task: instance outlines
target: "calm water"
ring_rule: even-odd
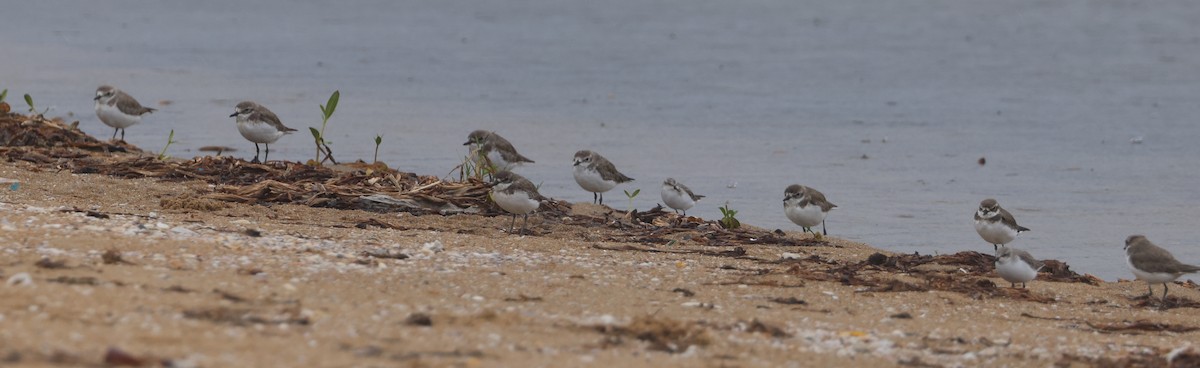
[[[318,106],[337,88],[343,99],[328,129],[338,159],[371,159],[375,134],[385,137],[379,159],[403,170],[443,176],[462,159],[466,134],[475,129],[497,130],[537,163],[519,170],[551,196],[578,202],[592,199],[571,179],[571,156],[578,149],[598,150],[637,182],[609,193],[606,201],[622,210],[628,205],[621,189],[643,189],[633,206],[645,209],[658,202],[659,183],[669,175],[710,197],[688,213],[708,218],[720,217],[717,207],[728,201],[745,223],[798,231],[782,214],[782,188],[794,182],[816,187],[841,207],[828,220],[830,233],[898,252],[946,253],[964,250],[992,250],[973,230],[971,216],[980,199],[994,196],[1032,231],[1013,243],[1041,258],[1055,258],[1107,279],[1132,278],[1124,266],[1123,239],[1140,232],[1188,262],[1200,263],[1195,208],[1200,199],[1200,123],[1200,3],[1192,1],[902,1],[484,1],[172,2],[87,2],[42,0],[6,3],[0,63],[0,87],[9,89],[14,106],[26,92],[100,138],[112,135],[94,116],[91,99],[96,85],[113,83],[148,104],[171,101],[128,133],[127,140],[149,150],[161,149],[171,128],[177,132],[171,155],[191,158],[202,145],[229,145],[247,157],[254,147],[237,134],[230,112],[238,101],[251,98],[273,109],[288,126],[303,130],[274,144],[274,159],[305,160],[314,154],[307,127],[320,125]]]

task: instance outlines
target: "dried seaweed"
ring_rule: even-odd
[[[665,318],[657,318],[649,316],[635,318],[628,326],[616,326],[606,325],[594,326],[593,329],[606,335],[610,344],[621,344],[626,337],[631,337],[648,343],[651,350],[679,353],[686,351],[692,346],[707,346],[712,342],[712,338],[707,328],[700,324],[694,323],[681,322]]]
[[[39,147],[52,149],[51,152],[69,152],[73,150],[79,150],[97,152],[142,152],[141,150],[122,141],[116,142],[102,142],[78,129],[78,122],[67,124],[59,118],[47,119],[40,115],[26,116],[18,114],[6,113],[0,115],[0,146],[9,147]],[[7,156],[11,159],[17,159],[34,162],[44,162],[48,160],[32,156],[22,156],[17,157]],[[53,157],[43,153],[41,157]]]
[[[184,310],[182,314],[185,318],[210,321],[216,323],[231,324],[237,326],[244,326],[254,324],[268,324],[272,325],[285,324],[308,325],[311,321],[306,317],[299,315],[298,309],[289,308],[276,314],[264,315],[259,313],[252,309],[248,308],[214,307],[216,308],[199,308]]]
[[[97,278],[89,276],[76,277],[66,276],[61,276],[49,279],[46,281],[60,283],[71,285],[88,285],[93,286],[101,284]]]
[[[781,327],[763,322],[757,319],[751,321],[746,329],[747,332],[756,333],[763,333],[775,338],[789,338],[794,336]]]
[[[1125,321],[1113,323],[1094,323],[1088,322],[1087,325],[1098,332],[1112,333],[1137,334],[1143,332],[1162,332],[1185,333],[1200,330],[1200,327],[1188,326],[1143,320],[1136,321]]]
[[[1172,367],[1162,355],[1148,352],[1136,352],[1128,355],[1119,357],[1109,356],[1103,356],[1095,357],[1071,354],[1065,354],[1054,366],[1066,367],[1077,366],[1076,362],[1090,367],[1105,368],[1149,368]]]
[[[746,256],[747,252],[744,247],[734,247],[733,249],[721,251],[701,250],[669,250],[640,247],[631,245],[607,246],[598,244],[591,246],[596,249],[615,251],[636,251],[656,253],[691,254],[696,254],[708,256],[721,257],[741,258],[754,259]]]
[[[1144,308],[1152,307],[1161,310],[1167,310],[1177,308],[1200,308],[1200,303],[1193,300],[1172,295],[1168,295],[1165,300],[1145,294],[1143,294],[1130,299],[1137,302],[1133,306]]]

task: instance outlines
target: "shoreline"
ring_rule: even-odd
[[[671,215],[642,212],[645,221],[620,218],[620,212],[585,203],[563,204],[530,219],[532,236],[504,234],[509,218],[467,212],[445,215],[338,209],[339,189],[354,194],[352,183],[323,185],[328,201],[306,205],[262,199],[287,198],[290,183],[230,185],[175,179],[124,179],[110,175],[72,173],[72,167],[107,167],[106,155],[77,148],[2,148],[0,177],[20,180],[19,187],[0,196],[0,278],[0,362],[17,366],[90,365],[122,361],[112,348],[143,364],[163,360],[182,366],[500,365],[745,366],[816,365],[905,366],[1166,364],[1167,355],[1200,336],[1193,316],[1200,294],[1195,283],[1173,285],[1165,308],[1143,298],[1146,283],[1037,279],[1026,289],[1011,289],[988,269],[987,257],[971,251],[934,257],[894,254],[860,243],[749,227],[743,232],[724,231],[703,220],[688,220],[683,228],[661,226]],[[447,186],[443,203],[478,203],[479,188]],[[124,169],[145,174],[161,170],[147,162],[126,159]],[[208,162],[263,174],[270,171],[230,160]],[[1177,354],[1176,363],[1200,357],[1195,348]],[[410,190],[432,184],[416,175]]]

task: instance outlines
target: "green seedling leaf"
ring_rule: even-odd
[[[380,145],[382,141],[382,137],[378,135],[375,138],[375,143],[377,146]]]
[[[9,90],[5,89],[1,92],[0,93],[0,102],[3,102],[5,99]]]
[[[321,140],[320,133],[316,128],[310,127],[310,131],[313,136],[315,140],[319,141]]]
[[[174,130],[172,129],[169,134],[168,141],[158,156],[158,160],[165,160],[170,157],[165,153],[171,144],[176,143],[173,139],[174,135]]]
[[[340,91],[336,90],[330,97],[326,105],[322,109],[325,114],[326,118],[330,117],[336,109],[340,95]]]
[[[34,104],[32,98],[30,94],[24,94],[24,98],[30,108],[31,112],[35,111]]]

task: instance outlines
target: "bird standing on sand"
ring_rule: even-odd
[[[471,152],[471,158],[478,166],[486,163],[490,165],[492,172],[510,170],[524,163],[534,163],[534,161],[518,153],[512,144],[504,138],[496,133],[484,130],[477,130],[470,133],[467,141],[462,145],[468,145]]]
[[[523,234],[528,224],[528,214],[540,207],[540,201],[547,199],[539,194],[535,185],[525,178],[510,171],[505,170],[494,174],[491,192],[491,198],[499,207],[512,214],[512,221],[508,232],[512,234],[515,224],[515,219],[518,214],[525,216],[522,230]]]
[[[813,232],[811,228],[821,223],[823,230],[822,235],[827,235],[824,223],[827,213],[838,207],[827,201],[824,194],[815,189],[797,184],[792,184],[785,189],[785,196],[783,200],[786,216],[794,223],[802,227],[805,232]]]
[[[611,162],[597,153],[587,150],[580,150],[574,156],[574,177],[577,183],[584,189],[594,194],[594,203],[603,205],[603,193],[612,189],[618,184],[635,180],[619,172]]]
[[[266,152],[263,156],[263,163],[269,158],[269,144],[276,142],[279,138],[296,130],[283,125],[278,117],[266,107],[251,101],[243,101],[236,106],[235,111],[230,117],[235,117],[238,129],[242,136],[256,145],[256,155],[252,162],[259,163],[259,143],[265,144]]]
[[[1172,282],[1184,274],[1200,271],[1200,266],[1185,264],[1180,262],[1167,250],[1152,243],[1143,235],[1132,235],[1127,238],[1124,247],[1127,253],[1127,263],[1136,278],[1147,282],[1149,292],[1148,297],[1153,297],[1153,284],[1162,284],[1164,288],[1163,298],[1165,302],[1167,291],[1167,283]]]
[[[677,211],[682,211],[686,218],[686,210],[692,208],[696,202],[706,196],[694,194],[689,188],[672,178],[668,178],[663,183],[661,191],[661,196],[665,204],[669,207]]]
[[[121,132],[121,140],[124,141],[125,129],[140,122],[141,116],[156,111],[156,109],[144,107],[133,97],[112,86],[104,85],[97,88],[94,99],[96,113],[101,122],[115,129],[112,140],[116,140],[117,132]]]
[[[1002,278],[1011,283],[1011,287],[1015,287],[1015,283],[1021,283],[1024,289],[1027,282],[1035,279],[1039,270],[1044,267],[1044,263],[1033,258],[1031,254],[1025,251],[1006,246],[999,246],[997,252],[995,264],[995,270]]]
[[[974,216],[975,222],[974,224],[978,234],[986,241],[994,245],[994,249],[998,250],[1001,245],[1004,245],[1014,240],[1018,234],[1030,230],[1017,224],[1013,216],[1007,211],[1001,207],[995,199],[988,198],[982,201],[977,211]]]

